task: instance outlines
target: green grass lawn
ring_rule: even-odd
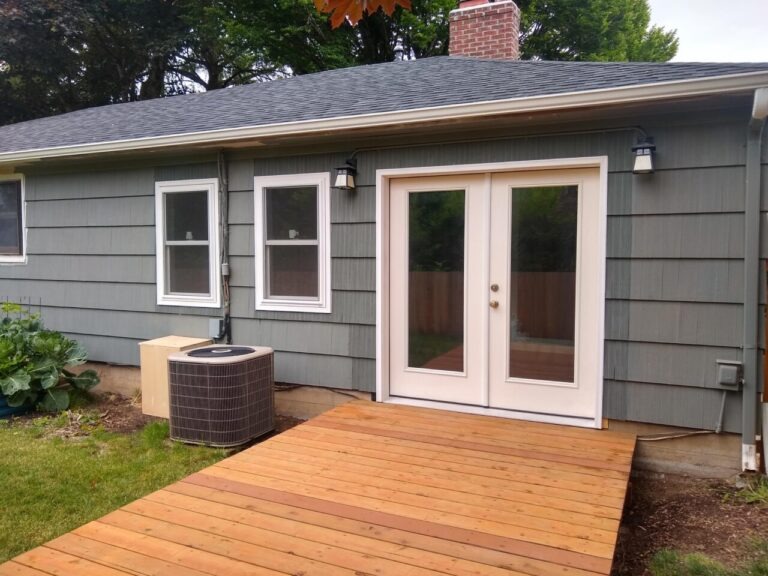
[[[754,544],[758,549],[756,558],[739,567],[729,568],[703,554],[682,554],[676,551],[664,550],[656,554],[652,560],[650,568],[653,576],[768,576],[768,542],[760,541]]]
[[[118,508],[148,493],[161,488],[225,457],[226,451],[173,443],[168,438],[168,425],[164,422],[154,422],[131,434],[116,434],[100,430],[96,416],[88,435],[66,438],[55,435],[70,419],[65,415],[12,422],[0,419],[0,563]]]

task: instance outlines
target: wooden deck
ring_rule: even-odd
[[[268,440],[1,565],[0,575],[36,576],[44,574],[90,576],[153,575],[171,576],[238,575],[391,575],[588,576],[610,572],[635,443],[634,437],[623,434],[355,401]]]

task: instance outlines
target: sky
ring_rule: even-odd
[[[677,29],[679,41],[679,51],[673,61],[768,62],[768,0],[657,0],[648,0],[652,11],[651,22],[667,29]]]

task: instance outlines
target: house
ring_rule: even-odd
[[[594,63],[517,61],[517,7],[510,1],[469,0],[451,15],[452,56],[338,70],[199,94],[95,108],[0,128],[0,298],[40,300],[46,324],[82,340],[96,362],[137,366],[139,342],[168,334],[207,337],[211,320],[220,320],[234,342],[268,345],[276,349],[276,376],[280,382],[370,392],[374,399],[593,427],[629,422],[729,432],[741,436],[727,448],[735,468],[756,469],[762,353],[763,259],[768,249],[760,237],[768,204],[768,150],[762,129],[768,108],[768,64]]]

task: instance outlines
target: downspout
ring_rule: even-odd
[[[742,406],[742,470],[757,471],[756,437],[757,433],[758,376],[759,300],[761,197],[761,171],[762,137],[766,116],[768,116],[768,87],[755,90],[752,114],[748,126],[746,154],[745,207],[744,306],[743,360],[744,368]]]
[[[225,152],[220,149],[217,159],[218,176],[220,196],[219,204],[221,223],[221,268],[224,324],[218,338],[226,338],[225,343],[232,344],[231,324],[230,277],[229,250],[229,206],[228,167]]]

